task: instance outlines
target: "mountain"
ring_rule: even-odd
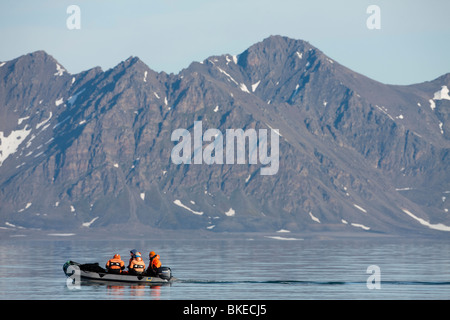
[[[70,74],[52,57],[42,50],[0,64],[0,225],[3,230],[103,230],[115,227],[144,230],[160,229],[222,231],[257,231],[274,232],[281,229],[293,232],[377,235],[434,235],[448,238],[450,229],[450,205],[447,198],[450,194],[450,73],[432,81],[404,86],[385,85],[359,74],[334,61],[308,42],[272,35],[236,56],[226,54],[195,62],[177,74],[156,73],[137,57],[131,57],[106,72],[97,67],[77,74]],[[202,134],[208,129],[219,129],[225,140],[227,129],[255,130],[266,129],[279,139],[278,171],[271,175],[260,174],[267,164],[250,162],[248,154],[244,164],[233,163],[215,164],[175,164],[171,155],[173,150],[182,141],[171,137],[176,129],[184,129],[194,136],[195,123],[202,123]],[[202,143],[203,153],[210,143]]]

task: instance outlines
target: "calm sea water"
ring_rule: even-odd
[[[22,238],[1,241],[0,246],[0,299],[90,300],[95,299],[178,299],[248,300],[335,299],[450,299],[450,243],[434,241],[381,241],[377,240],[333,241],[283,241],[274,239],[222,240],[117,241],[102,241],[68,240],[64,238],[35,241]],[[102,267],[114,253],[119,253],[127,261],[129,249],[139,249],[146,256],[151,249],[161,256],[162,264],[171,267],[173,274],[179,281],[163,286],[135,285],[115,285],[84,283],[80,286],[68,285],[61,266],[69,259],[82,263],[99,262]],[[371,275],[366,268],[374,265],[379,267],[380,289],[369,289],[366,282]],[[375,280],[370,279],[369,283],[376,284]]]

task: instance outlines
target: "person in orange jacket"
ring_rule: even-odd
[[[128,267],[129,271],[130,274],[134,274],[139,275],[144,273],[145,271],[145,262],[142,260],[140,252],[136,252],[135,256],[130,262]]]
[[[161,263],[159,259],[161,257],[158,255],[153,251],[152,250],[149,254],[149,260],[150,258],[149,266],[147,270],[147,274],[154,275],[158,274],[157,273],[158,267],[159,269],[161,267]]]
[[[125,267],[125,265],[121,258],[119,254],[115,254],[113,258],[109,260],[106,264],[106,268],[109,273],[116,273],[120,274]]]

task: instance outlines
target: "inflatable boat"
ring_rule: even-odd
[[[138,274],[140,275],[124,273],[119,274],[110,273],[104,268],[100,267],[98,263],[90,263],[82,264],[72,261],[67,261],[63,266],[63,270],[67,277],[72,278],[74,282],[81,280],[87,280],[99,282],[110,282],[133,283],[152,284],[157,285],[170,283],[176,280],[172,275],[170,267],[160,267],[156,275]]]

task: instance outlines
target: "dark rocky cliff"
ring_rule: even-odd
[[[431,82],[406,86],[385,85],[349,70],[306,42],[273,35],[237,56],[223,55],[196,62],[176,75],[154,72],[137,57],[131,57],[106,72],[97,67],[72,76],[53,58],[41,50],[1,64],[0,75],[0,225],[6,228],[50,228],[63,230],[107,227],[120,224],[176,229],[201,229],[215,231],[275,231],[281,229],[303,232],[337,231],[342,232],[356,231],[389,234],[435,233],[447,237],[450,224],[450,170],[449,73]],[[216,128],[223,132],[230,128],[279,129],[279,171],[274,175],[260,175],[261,164],[173,164],[170,153],[176,142],[170,141],[174,129],[183,128],[193,132],[194,121],[202,121],[203,129]]]

